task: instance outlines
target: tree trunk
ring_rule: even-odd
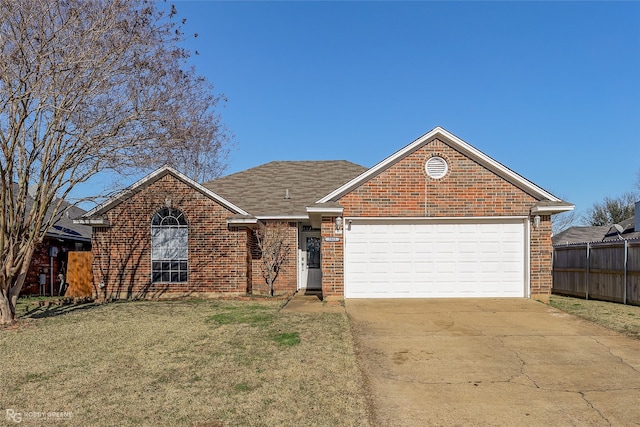
[[[12,304],[12,299],[9,295],[4,292],[0,292],[0,325],[11,324],[15,322],[15,305]]]
[[[0,324],[11,324],[16,322],[16,308],[17,301],[27,275],[27,272],[31,262],[35,245],[30,243],[31,246],[27,252],[20,268],[20,271],[17,276],[9,277],[4,277],[5,282],[2,286],[6,286],[6,289],[0,289]]]

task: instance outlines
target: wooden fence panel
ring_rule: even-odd
[[[563,246],[554,246],[553,271],[553,292],[573,296],[640,305],[640,240],[636,240],[604,242]]]
[[[624,270],[625,262],[625,243],[617,243],[611,244],[603,243],[593,244],[591,248],[589,268],[589,298],[619,302],[625,302],[625,296]]]
[[[586,293],[586,247],[566,246],[554,250],[553,273],[553,289],[559,293],[575,296],[584,296]]]
[[[640,240],[631,244],[630,242],[628,250],[627,273],[627,279],[628,297],[629,303],[636,305],[640,305]]]
[[[90,297],[93,295],[92,274],[92,252],[68,252],[68,264],[66,281],[70,285],[65,294],[65,296],[72,297]]]

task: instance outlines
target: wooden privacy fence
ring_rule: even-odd
[[[553,293],[629,304],[640,305],[640,239],[622,240],[554,246],[553,267]]]
[[[66,280],[69,286],[64,296],[73,297],[90,297],[93,295],[92,274],[92,253],[87,251],[83,252],[68,252],[68,264]]]

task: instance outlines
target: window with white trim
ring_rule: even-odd
[[[184,215],[180,210],[173,208],[163,208],[154,214],[151,223],[151,249],[152,271],[152,283],[180,283],[187,282],[188,276],[188,226]]]

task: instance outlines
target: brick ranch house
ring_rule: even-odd
[[[93,228],[93,280],[107,297],[117,298],[257,293],[268,291],[260,270],[260,256],[253,231],[258,224],[273,221],[288,223],[288,241],[292,248],[274,287],[277,293],[291,293],[303,289],[320,289],[324,298],[527,297],[546,300],[552,289],[551,215],[573,209],[573,205],[563,201],[438,126],[369,169],[346,161],[295,161],[273,162],[201,184],[168,167],[162,167],[76,220]]]

